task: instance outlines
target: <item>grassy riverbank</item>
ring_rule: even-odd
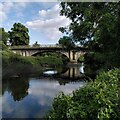
[[[35,57],[33,56],[27,57],[21,56],[17,54],[15,54],[11,51],[4,45],[3,44],[2,57],[2,77],[5,78],[9,76],[13,76],[16,77],[24,75],[26,76],[31,75],[36,73],[41,74],[45,67],[52,67],[54,68],[58,66],[63,66],[65,61],[63,61],[63,59],[59,56],[55,54],[47,56],[48,55],[44,56],[39,56]]]
[[[47,117],[47,119],[52,120],[75,120],[105,120],[107,119],[112,120],[116,120],[120,119],[120,100],[119,96],[120,88],[120,69],[114,69],[116,70],[111,70],[107,72],[103,72],[99,75],[97,77],[94,82],[92,81],[82,88],[79,89],[73,92],[73,94],[69,95],[64,95],[64,93],[60,93],[54,100],[51,111]]]

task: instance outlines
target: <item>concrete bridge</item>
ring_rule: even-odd
[[[28,46],[14,46],[9,48],[15,53],[19,54],[23,56],[36,56],[40,54],[40,53],[51,52],[59,53],[66,56],[68,59],[69,57],[70,62],[77,62],[78,58],[82,55],[85,54],[87,49],[82,47],[75,47],[74,49],[68,50],[65,48],[61,46],[57,45],[43,45],[38,47]]]

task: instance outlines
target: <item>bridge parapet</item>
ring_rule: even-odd
[[[56,50],[60,50],[73,51],[73,50],[78,51],[89,51],[89,49],[87,48],[77,46],[73,48],[70,50],[69,50],[65,47],[64,47],[61,45],[54,44],[56,45],[52,44],[44,45],[43,44],[39,46],[25,45],[27,46],[9,46],[9,49],[14,50],[39,50],[44,49],[48,50],[46,49],[51,50],[49,49],[54,50],[52,49]]]
[[[23,49],[27,48],[25,49],[32,48],[62,48],[62,46],[61,45],[53,44],[46,44],[48,45],[43,44],[42,45],[36,46],[31,45],[19,46],[11,46],[8,48],[13,49],[18,49],[25,48]]]

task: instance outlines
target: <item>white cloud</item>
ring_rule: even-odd
[[[0,15],[1,17],[0,22],[2,22],[2,20],[6,19],[6,14],[2,11],[0,11]]]
[[[28,93],[38,98],[40,98],[40,96],[49,96],[49,98],[54,98],[55,94],[56,95],[61,91],[65,93],[65,94],[69,94],[76,89],[77,89],[83,86],[84,85],[86,84],[82,81],[77,82],[73,83],[67,83],[64,85],[60,85],[58,81],[56,81],[52,80],[50,83],[48,77],[47,79],[43,78],[46,80],[42,80],[42,78],[39,82],[39,79],[35,81],[33,77],[33,81],[32,79],[29,84],[30,84],[30,88],[28,89]]]
[[[24,10],[22,9],[26,7],[26,4],[29,4],[25,2],[15,2],[17,3],[13,2],[7,1],[9,2],[4,2],[0,3],[0,26],[2,26],[1,23],[5,20],[7,19],[7,14],[12,10],[10,9],[14,9],[16,11],[17,15],[15,16],[19,17],[23,16],[21,11]]]
[[[1,10],[6,13],[10,11],[10,9],[15,5],[11,2],[5,2],[1,3],[1,9],[0,10]]]
[[[7,19],[7,13],[9,12],[13,5],[13,3],[9,2],[7,3],[0,3],[0,26],[2,26],[2,22],[6,19]]]
[[[46,10],[43,10],[39,11],[39,18],[37,20],[29,21],[25,24],[29,27],[29,28],[38,30],[45,35],[47,39],[52,40],[58,40],[59,38],[62,34],[59,30],[59,27],[63,27],[69,25],[70,21],[69,19],[64,16],[61,16],[59,15],[60,9],[59,5],[56,5],[54,6],[50,9]]]
[[[60,16],[59,15],[60,10],[59,5],[56,5],[52,8],[47,10],[43,10],[39,11],[39,13],[40,17],[45,19],[46,18],[52,18]]]

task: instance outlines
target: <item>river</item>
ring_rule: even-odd
[[[76,65],[77,66],[69,66],[68,69],[64,70],[60,73],[57,72],[57,70],[50,69],[46,69],[41,76],[33,77],[22,77],[10,78],[2,83],[2,95],[0,98],[0,102],[2,98],[2,118],[43,118],[50,109],[54,98],[58,93],[62,91],[63,92],[66,94],[71,94],[72,92],[73,91],[85,85],[84,74],[84,67],[82,63],[80,66]]]

